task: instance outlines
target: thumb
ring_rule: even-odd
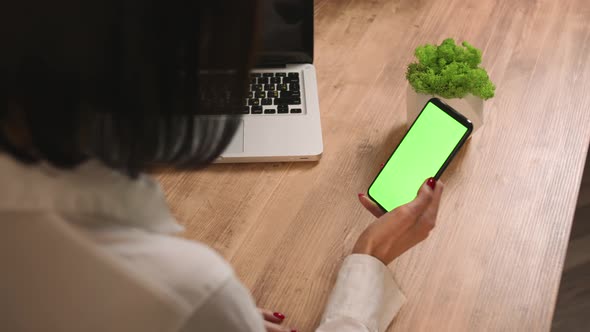
[[[360,203],[370,212],[376,217],[379,218],[385,214],[385,210],[384,212],[379,206],[366,196],[364,194],[360,193],[359,192],[358,196]]]
[[[436,186],[436,180],[432,178],[429,178],[422,184],[418,191],[417,195],[415,199],[406,204],[407,207],[412,210],[414,215],[419,216],[422,214],[431,203],[433,199],[434,193],[434,188],[431,186]]]

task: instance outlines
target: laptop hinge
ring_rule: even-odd
[[[281,68],[283,69],[287,67],[287,65],[285,64],[265,64],[263,65],[258,65],[253,68],[254,70],[259,69],[277,68]]]

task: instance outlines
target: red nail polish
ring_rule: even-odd
[[[381,163],[380,166],[380,168],[383,168],[384,167],[384,163]]]
[[[274,316],[282,321],[283,319],[284,321],[285,317],[282,313],[276,312],[274,312],[273,315]]]
[[[432,177],[427,180],[427,185],[433,190],[434,190],[436,185],[436,180]]]
[[[358,193],[358,197],[361,198],[359,197],[364,197],[364,194],[360,193]]]

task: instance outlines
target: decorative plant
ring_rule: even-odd
[[[443,41],[441,45],[425,45],[417,47],[415,52],[418,62],[409,65],[406,73],[406,77],[413,88],[418,93],[438,95],[444,98],[462,98],[469,94],[479,97],[485,100],[494,96],[495,86],[491,81],[485,69],[480,67],[482,51],[463,41],[462,46],[456,45],[454,40],[450,38]]]

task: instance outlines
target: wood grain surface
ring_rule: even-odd
[[[413,49],[423,43],[438,43],[447,37],[466,40],[484,51],[484,66],[497,86],[496,97],[486,103],[486,125],[470,139],[443,177],[446,188],[437,226],[427,240],[390,265],[408,300],[389,330],[393,331],[547,331],[550,327],[590,135],[590,3],[586,0],[316,0],[315,62],[317,69],[325,151],[321,162],[235,165],[214,165],[201,172],[162,173],[158,175],[175,214],[186,227],[185,236],[211,245],[232,263],[239,277],[251,291],[260,306],[286,313],[286,323],[302,331],[312,331],[318,323],[342,259],[349,254],[358,235],[374,218],[358,204],[356,194],[365,190],[405,131],[405,68],[413,59]]]

